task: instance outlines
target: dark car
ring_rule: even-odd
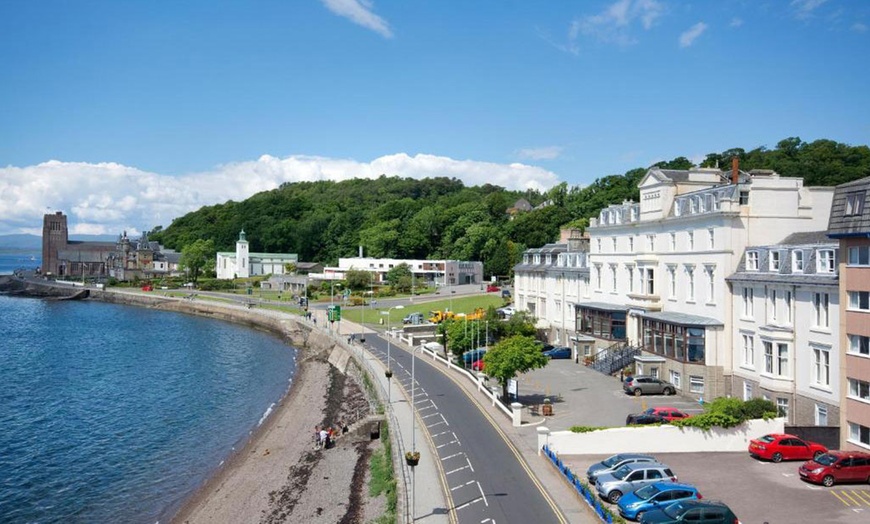
[[[591,484],[594,484],[598,475],[605,473],[609,473],[626,464],[641,462],[657,462],[653,456],[644,454],[625,453],[621,453],[612,456],[602,461],[591,465],[587,470],[587,478]]]
[[[802,464],[798,471],[801,478],[806,481],[822,484],[828,488],[836,483],[850,482],[870,483],[870,453],[855,451],[830,451]]]
[[[624,392],[638,396],[645,394],[658,394],[671,395],[675,394],[676,390],[675,386],[668,382],[652,376],[635,376],[630,379],[626,379],[623,385]]]
[[[777,463],[783,460],[806,460],[813,459],[827,452],[827,448],[820,444],[802,439],[796,436],[788,434],[770,434],[751,440],[747,451],[754,457],[770,460]]]
[[[639,520],[647,511],[660,509],[680,500],[704,498],[693,485],[668,482],[660,482],[645,486],[621,497],[618,503],[619,512],[622,517],[631,520]]]
[[[546,351],[545,350],[542,354],[552,359],[570,359],[572,352],[570,348],[566,347],[556,347],[550,350]]]
[[[686,522],[693,523],[716,524],[740,524],[739,520],[728,506],[721,502],[705,500],[683,500],[659,509],[649,511],[643,514],[639,520],[643,524],[651,523],[664,524],[674,524]]]
[[[627,415],[626,425],[639,424],[667,423],[674,420],[679,420],[690,417],[689,415],[675,408],[662,406],[650,408],[640,413]]]

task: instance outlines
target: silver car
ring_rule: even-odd
[[[611,473],[620,467],[626,464],[641,462],[648,462],[653,463],[658,461],[651,455],[627,453],[620,453],[612,456],[602,461],[591,465],[586,472],[589,483],[594,484],[598,476],[607,473]]]
[[[627,378],[623,385],[625,392],[637,396],[644,394],[658,394],[671,395],[675,394],[676,390],[675,386],[669,382],[663,380],[652,376],[636,376],[631,378]]]
[[[611,473],[603,474],[598,476],[595,486],[597,492],[601,498],[615,504],[619,501],[623,494],[632,492],[646,485],[658,482],[677,482],[677,478],[667,466],[659,463],[633,463],[624,465]]]

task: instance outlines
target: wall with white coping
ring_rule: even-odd
[[[750,440],[770,433],[784,433],[784,417],[768,420],[751,420],[737,427],[727,429],[715,427],[708,431],[699,428],[689,427],[682,428],[670,425],[639,427],[624,427],[581,433],[574,433],[570,431],[550,431],[543,427],[538,429],[538,450],[545,445],[560,455],[610,454],[631,452],[640,453],[696,452],[737,452],[746,451]]]

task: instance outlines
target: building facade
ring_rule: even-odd
[[[837,186],[830,215],[828,230],[829,237],[838,242],[841,255],[839,298],[841,307],[839,342],[840,346],[841,408],[840,413],[841,449],[870,451],[870,177]]]
[[[731,388],[732,394],[746,400],[759,397],[773,401],[789,424],[801,426],[838,426],[840,416],[840,384],[838,371],[840,363],[838,270],[837,265],[839,246],[828,238],[825,231],[809,233],[795,233],[776,245],[748,247],[736,271],[726,279],[734,296],[731,323],[731,338],[733,342]]]
[[[825,230],[833,193],[833,188],[805,188],[802,179],[782,177],[770,171],[740,172],[735,164],[730,173],[714,169],[671,170],[651,169],[639,183],[640,203],[628,202],[609,206],[589,222],[590,301],[576,305],[578,331],[597,339],[602,348],[618,342],[642,349],[636,360],[637,372],[675,380],[682,393],[699,398],[711,398],[731,394],[730,376],[733,371],[732,348],[736,347],[730,322],[734,298],[724,279],[736,271],[747,247],[775,244],[794,232]]]
[[[348,270],[359,270],[372,272],[375,284],[386,282],[386,275],[390,270],[403,264],[409,265],[415,284],[421,287],[430,286],[449,286],[469,284],[481,284],[483,280],[483,263],[478,261],[436,260],[427,260],[380,258],[360,257],[353,258],[340,258],[338,267],[324,268],[325,279],[343,279]]]
[[[298,261],[298,254],[284,254],[251,252],[244,230],[242,230],[236,243],[236,252],[217,252],[216,257],[216,278],[221,279],[248,278],[253,276],[274,275],[281,275],[287,273],[286,268],[288,264],[296,265]]]

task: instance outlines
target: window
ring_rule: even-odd
[[[819,386],[826,387],[830,387],[830,350],[827,348],[813,348],[814,365],[813,368],[813,383]]]
[[[829,309],[829,295],[826,293],[814,293],[814,303],[815,323],[815,327],[824,328],[830,328]]]
[[[715,267],[711,266],[705,266],[705,272],[707,276],[707,303],[715,303]]]
[[[848,252],[849,256],[848,261],[848,265],[855,265],[866,266],[870,265],[870,246],[855,246],[849,247]]]
[[[748,401],[752,399],[753,393],[753,388],[752,383],[748,382],[749,381],[744,381],[744,385],[743,392],[744,393],[743,398],[744,401]]]
[[[612,340],[624,340],[626,337],[625,331],[626,319],[626,313],[623,311],[607,311],[590,308],[581,307],[578,314],[580,327],[582,332],[595,337]]]
[[[854,442],[858,442],[865,445],[870,445],[870,428],[856,423],[849,422],[849,440]]]
[[[792,268],[793,272],[804,272],[804,252],[801,250],[796,250],[792,252]]]
[[[783,377],[789,377],[789,349],[788,344],[782,343],[777,343],[777,375]]]
[[[769,263],[769,271],[780,271],[780,251],[770,251],[769,256],[770,254]]]
[[[704,393],[704,378],[700,376],[690,376],[690,393],[697,393],[701,394]]]
[[[601,253],[602,251],[602,242],[600,238],[597,238],[596,241],[596,248],[597,246],[596,252]]]
[[[617,252],[617,239],[616,237],[612,237],[612,252]]]
[[[714,229],[708,229],[708,246],[711,250],[715,248],[715,234]]]
[[[835,261],[834,250],[826,249],[818,250],[817,269],[817,273],[835,273]]]
[[[815,424],[818,426],[828,426],[828,411],[827,407],[816,403],[815,408]]]
[[[791,312],[792,304],[792,291],[784,291],[784,303],[783,320],[786,325],[791,325],[792,321],[792,310]]]
[[[855,354],[870,356],[870,337],[859,335],[848,334],[849,344],[849,352]]]
[[[634,238],[633,236],[629,236],[628,238],[629,246],[629,252],[634,252]]]
[[[698,211],[698,200],[695,198],[691,198],[689,199],[690,205],[690,213],[695,215]]]
[[[865,191],[848,193],[846,199],[845,216],[861,215],[863,211],[863,206],[865,198]]]
[[[763,341],[764,355],[764,372],[769,374],[773,374],[773,344],[768,341]]]
[[[848,396],[854,398],[870,402],[870,382],[869,382],[851,378],[848,379],[849,387]]]
[[[601,264],[595,264],[596,291],[597,290],[601,290],[602,277],[601,272],[602,274],[602,269]]]
[[[688,231],[687,234],[688,248],[689,252],[694,250],[694,232],[692,231]]]
[[[628,281],[629,293],[634,293],[634,267],[630,265],[626,267],[628,275]]]
[[[669,265],[667,269],[669,277],[669,298],[676,298],[676,269],[674,265]]]
[[[645,350],[666,357],[675,359],[684,362],[705,362],[705,328],[664,322],[643,317],[642,326],[642,343]]]
[[[749,205],[749,191],[747,190],[741,190],[739,193],[739,205]]]
[[[754,301],[754,292],[753,288],[745,287],[744,286],[742,295],[743,299],[743,316],[746,318],[752,318],[754,314],[753,299]]]
[[[682,215],[684,205],[684,201],[682,199],[678,199],[675,201],[674,208],[674,214],[678,217]]]
[[[681,382],[681,374],[674,370],[670,370],[670,382],[674,385],[676,389],[680,390],[682,389]]]
[[[686,301],[695,301],[695,287],[694,266],[688,265],[685,268],[687,278],[686,295]]]
[[[863,311],[870,311],[870,292],[866,291],[848,291],[849,301],[849,309]]]
[[[787,398],[776,398],[777,411],[779,416],[788,419],[789,413],[789,402]]]
[[[633,221],[637,221],[638,218],[639,208],[638,206],[634,206],[630,208],[630,220]]]
[[[698,201],[698,206],[699,212],[703,213],[704,212],[706,211],[706,204],[705,200],[703,196],[699,196],[697,197],[696,197]]]
[[[647,295],[654,295],[655,293],[654,268],[645,268],[640,271],[642,271],[642,275],[644,285],[644,289]]]
[[[742,334],[743,342],[743,366],[754,367],[755,362],[754,358],[754,337],[751,335]]]
[[[748,251],[746,254],[746,270],[751,270],[753,271],[758,270],[758,251]]]
[[[617,264],[610,264],[611,282],[611,291],[615,293],[617,290]]]
[[[670,251],[676,251],[676,233],[672,232],[670,234]]]
[[[655,250],[655,242],[656,236],[653,234],[649,234],[651,235],[647,235],[647,251],[652,252]]]
[[[777,297],[777,289],[768,289],[768,305],[767,309],[768,317],[768,323],[775,323],[777,320],[777,309],[776,305]]]

